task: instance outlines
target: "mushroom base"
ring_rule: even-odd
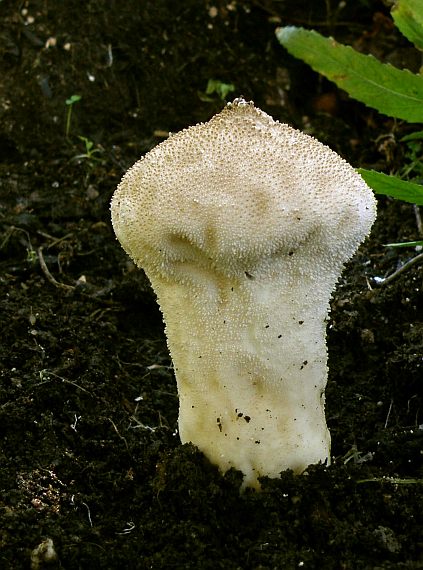
[[[221,279],[213,289],[160,281],[156,278],[153,283],[165,319],[168,344],[174,364],[180,401],[179,430],[182,442],[193,442],[223,473],[232,467],[244,472],[244,486],[259,487],[258,478],[262,476],[278,477],[281,471],[288,469],[300,474],[309,464],[330,461],[330,436],[326,424],[324,408],[327,373],[327,356],[325,338],[325,322],[328,311],[328,299],[318,299],[311,283],[300,292],[275,286],[274,280],[251,280],[247,278],[238,283],[233,279]]]

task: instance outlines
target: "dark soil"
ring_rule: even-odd
[[[382,287],[373,280],[391,273],[416,254],[415,250],[386,248],[383,244],[420,238],[413,205],[380,199],[378,220],[369,239],[348,266],[334,296],[328,334],[330,375],[327,393],[327,415],[332,438],[333,465],[311,467],[300,477],[285,471],[278,480],[263,480],[263,492],[239,494],[240,474],[232,471],[223,476],[192,445],[180,445],[177,432],[178,399],[158,308],[145,276],[133,267],[111,232],[109,200],[125,169],[171,132],[208,119],[225,104],[217,94],[204,95],[210,78],[235,85],[228,99],[242,95],[275,117],[313,134],[357,166],[370,166],[390,172],[400,168],[408,158],[398,140],[412,128],[366,109],[288,55],[275,41],[275,26],[289,24],[311,27],[392,63],[416,69],[416,52],[395,29],[382,2],[348,0],[339,12],[337,2],[294,0],[124,0],[4,1],[0,2],[0,281],[1,293],[0,386],[0,568],[5,569],[38,568],[89,569],[332,569],[337,570],[423,568],[422,265],[416,264]],[[58,557],[49,564],[34,548],[51,538]],[[82,98],[71,106],[64,104],[73,94]],[[69,134],[64,133],[70,108]]]

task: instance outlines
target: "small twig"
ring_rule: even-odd
[[[86,507],[88,515],[88,519],[91,527],[93,527],[93,525],[91,517],[90,509],[87,503],[83,502],[81,503]]]
[[[134,522],[133,521],[129,521],[128,523],[127,521],[127,527],[123,529],[123,531],[114,533],[117,535],[125,535],[129,534],[134,530],[136,526]]]
[[[135,416],[136,415],[132,415],[131,417],[130,415],[130,420],[134,421],[137,424],[134,426],[129,425],[129,429],[135,429],[139,428],[147,430],[151,432],[155,432],[158,428],[160,426],[156,426],[154,427],[148,426],[139,421]]]
[[[387,415],[384,426],[384,429],[386,429],[388,425],[389,420],[392,409],[393,403],[393,399],[391,399]]]
[[[32,248],[30,237],[28,232],[22,228],[20,228],[13,225],[9,226],[5,234],[5,236],[1,244],[0,245],[0,249],[4,248],[15,231],[21,232],[25,234],[27,239],[28,246],[27,248],[28,252],[33,252],[33,246]]]
[[[57,281],[50,272],[45,262],[42,251],[43,249],[41,245],[37,250],[38,257],[41,268],[46,277],[48,281],[56,287],[61,288],[68,291],[74,290],[74,286],[71,286]]]
[[[378,477],[360,480],[357,481],[357,483],[367,483],[371,482],[384,483],[386,482],[397,485],[419,484],[423,484],[423,479],[411,478],[400,478],[396,477],[382,476],[383,477]]]
[[[61,380],[66,383],[70,384],[79,389],[85,392],[89,393],[89,391],[72,381],[62,377],[52,372],[47,369],[44,369],[39,372],[40,378],[43,381],[35,386],[37,386],[42,384],[45,383],[44,378],[50,379],[49,378],[49,376],[52,376]]]
[[[123,440],[124,442],[128,452],[129,452],[129,447],[127,441],[124,436],[121,435],[118,430],[115,424],[111,418],[107,418],[111,423],[113,427],[119,438]]]
[[[419,206],[417,204],[413,204],[415,205],[413,206],[416,219],[416,223],[418,231],[419,236],[422,237],[423,235],[423,226],[421,217],[420,212]]]
[[[413,265],[423,260],[423,253],[421,253],[416,256],[408,261],[392,274],[385,278],[373,278],[375,284],[379,286],[385,285],[389,283],[411,267]]]
[[[37,234],[47,239],[52,240],[50,241],[53,242],[48,245],[48,249],[57,245],[63,241],[73,237],[74,233],[69,233],[64,236],[59,238],[57,237],[52,236],[46,232],[38,231],[37,230]]]

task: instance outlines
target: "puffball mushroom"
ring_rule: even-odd
[[[327,369],[326,326],[330,297],[343,267],[369,232],[376,214],[374,194],[352,167],[333,151],[310,136],[274,120],[251,103],[237,98],[206,124],[198,124],[169,137],[138,161],[124,176],[113,197],[111,206],[113,227],[122,247],[150,279],[165,320],[167,340],[175,371],[179,396],[179,431],[182,442],[193,442],[223,473],[232,467],[244,472],[244,486],[258,487],[259,476],[277,477],[286,468],[300,474],[309,464],[330,461],[330,438],[324,410]]]

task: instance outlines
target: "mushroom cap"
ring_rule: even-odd
[[[138,161],[124,176],[112,200],[112,221],[117,236],[129,256],[151,276],[167,279],[181,275],[180,269],[193,263],[228,276],[249,273],[272,274],[275,259],[285,258],[301,252],[297,257],[307,261],[319,257],[325,267],[339,271],[368,233],[376,215],[376,203],[372,192],[357,172],[335,152],[312,137],[277,121],[250,103],[238,98],[208,122],[195,125],[171,136]]]

